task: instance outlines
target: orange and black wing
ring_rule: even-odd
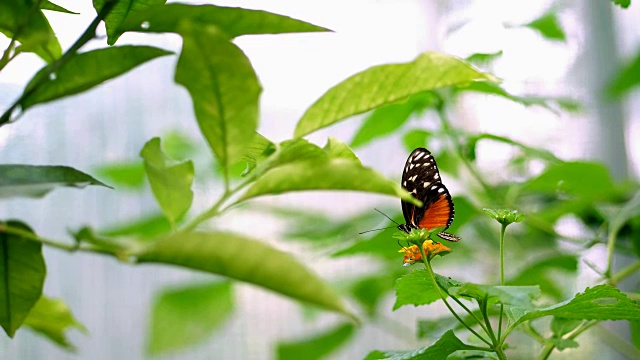
[[[454,205],[448,190],[442,183],[436,162],[430,152],[424,148],[417,148],[409,155],[404,168],[401,185],[415,197],[423,202],[423,207],[418,207],[402,200],[402,209],[406,224],[402,229],[406,231],[412,228],[423,228],[430,229],[442,227],[447,228],[451,225],[455,214]],[[459,237],[446,233],[440,233],[441,238],[451,241],[458,241]]]

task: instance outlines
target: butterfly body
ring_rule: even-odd
[[[409,233],[413,229],[425,228],[429,230],[437,228],[447,229],[451,224],[455,214],[453,202],[448,190],[441,181],[440,175],[434,158],[426,148],[416,148],[408,157],[403,172],[401,186],[419,200],[423,202],[423,206],[419,207],[406,201],[401,202],[405,223],[398,226],[399,230]],[[459,241],[460,237],[441,231],[438,236],[449,241]]]

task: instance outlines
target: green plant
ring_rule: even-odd
[[[132,264],[156,263],[203,271],[260,286],[305,303],[356,318],[337,291],[291,255],[247,235],[204,229],[201,225],[256,197],[308,190],[348,190],[387,195],[416,202],[401,186],[364,165],[346,143],[330,136],[322,148],[302,137],[359,114],[369,113],[350,144],[356,149],[384,136],[401,135],[406,149],[439,143],[436,156],[442,171],[468,185],[469,192],[454,198],[457,216],[451,230],[464,233],[463,240],[446,260],[462,263],[500,262],[500,285],[482,285],[455,280],[435,273],[424,245],[430,234],[422,232],[409,239],[419,249],[425,269],[405,274],[398,266],[397,244],[384,231],[362,241],[345,244],[337,234],[352,233],[375,221],[374,214],[355,214],[352,218],[339,220],[301,209],[270,208],[248,203],[255,209],[297,223],[282,236],[330,250],[332,258],[362,254],[378,260],[382,271],[345,281],[342,288],[360,306],[368,322],[388,324],[379,310],[380,299],[396,285],[396,306],[429,304],[442,299],[454,317],[419,322],[419,336],[439,339],[417,352],[373,351],[366,358],[445,358],[455,352],[460,357],[508,357],[507,336],[519,330],[541,344],[541,360],[554,351],[577,346],[576,337],[604,320],[640,321],[637,293],[626,294],[614,287],[640,269],[638,259],[626,268],[614,270],[615,252],[637,249],[640,229],[637,184],[616,184],[601,163],[562,160],[547,151],[495,134],[468,132],[450,121],[447,114],[461,97],[471,93],[489,94],[528,106],[541,106],[555,111],[576,109],[576,104],[569,99],[517,96],[504,91],[496,77],[471,65],[483,66],[501,54],[480,54],[464,59],[429,51],[406,63],[378,65],[354,75],[327,91],[299,119],[292,138],[277,144],[257,133],[261,87],[250,61],[232,39],[246,35],[329,31],[322,27],[268,12],[208,5],[165,4],[161,1],[95,1],[96,17],[70,48],[63,52],[42,10],[71,12],[45,0],[13,0],[0,3],[0,31],[12,40],[0,59],[0,71],[24,52],[33,52],[47,62],[0,117],[0,125],[11,124],[32,107],[88,90],[157,57],[175,55],[165,50],[149,46],[113,46],[123,32],[176,33],[184,40],[176,67],[175,82],[188,90],[202,135],[213,157],[220,173],[210,174],[189,157],[197,146],[175,134],[149,140],[140,151],[141,162],[102,165],[95,172],[117,184],[139,189],[146,178],[164,216],[151,216],[116,228],[97,230],[87,227],[72,232],[73,242],[48,239],[17,219],[0,223],[0,324],[11,338],[23,324],[72,350],[64,332],[73,327],[85,330],[62,301],[42,295],[46,272],[43,245],[68,251],[98,253]],[[154,304],[148,354],[160,354],[201,342],[233,312],[233,282],[225,281],[212,284],[193,284],[161,293]],[[0,197],[40,197],[59,186],[108,186],[90,175],[65,166],[0,165]],[[575,277],[579,255],[560,249],[558,241],[569,241],[584,249],[607,243],[608,261],[600,283],[561,303],[568,293],[555,278]],[[352,324],[342,323],[327,332],[299,341],[288,341],[278,346],[280,359],[324,357],[358,332]],[[518,151],[504,173],[521,175],[525,181],[492,182],[485,178],[476,161],[476,145],[482,141],[502,142]],[[193,184],[201,174],[222,186],[222,193],[202,213],[190,213],[194,195]],[[519,213],[490,209],[487,213],[501,224],[499,241],[479,209],[489,206],[521,209],[527,214],[513,250],[505,240],[506,225],[523,220]],[[575,239],[556,233],[554,224],[569,214],[594,231],[591,239]],[[562,39],[553,13],[527,25],[554,39]],[[96,27],[105,22],[109,47],[81,52],[84,45],[96,39]],[[536,260],[511,271],[505,271],[505,256],[535,255]],[[438,122],[429,127],[409,121],[421,113],[435,114]],[[531,161],[542,161],[545,171],[535,175],[522,170]],[[475,336],[465,344],[453,332],[466,330]],[[478,308],[467,307],[465,300],[474,300]],[[466,315],[447,302],[450,297]],[[537,319],[551,317],[551,323],[540,323]],[[543,303],[533,302],[542,295]]]

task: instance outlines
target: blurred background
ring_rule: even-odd
[[[626,11],[606,1],[399,1],[383,0],[321,1],[215,1],[216,5],[268,10],[332,29],[333,33],[246,36],[235,40],[252,62],[262,84],[260,133],[273,141],[287,140],[305,109],[332,86],[351,75],[376,64],[410,61],[425,50],[439,51],[464,58],[477,53],[499,54],[485,69],[504,80],[503,87],[513,94],[550,99],[571,99],[581,106],[556,107],[528,106],[483,93],[465,93],[448,109],[451,122],[469,132],[488,132],[547,149],[561,159],[596,159],[605,162],[615,180],[637,178],[640,166],[640,110],[637,91],[616,97],[605,96],[604,88],[638,54],[640,13],[634,5]],[[188,93],[172,81],[176,57],[161,57],[87,93],[32,109],[16,123],[0,129],[0,162],[46,165],[68,165],[89,173],[115,188],[59,189],[42,200],[6,200],[0,203],[0,217],[24,219],[38,233],[54,239],[69,239],[68,231],[87,225],[114,230],[134,219],[155,219],[161,215],[144,177],[138,152],[150,137],[163,136],[163,143],[175,157],[194,158],[197,174],[194,210],[205,209],[222,190],[216,170],[198,130]],[[45,247],[48,274],[45,286],[46,294],[64,299],[91,334],[72,331],[70,337],[78,349],[75,355],[22,328],[13,340],[0,336],[1,359],[144,359],[151,309],[156,293],[177,285],[211,281],[212,276],[161,266],[120,264],[114,259],[84,254],[69,254]],[[352,279],[389,268],[366,256],[334,257],[335,251],[358,241],[358,232],[387,224],[372,208],[378,207],[396,217],[400,212],[399,200],[369,194],[312,192],[261,199],[231,212],[207,226],[243,232],[295,254],[303,262],[341,289],[348,289]],[[251,285],[236,284],[234,316],[204,342],[159,358],[174,359],[274,359],[276,344],[323,331],[345,321],[338,315],[318,312]],[[382,315],[369,321],[329,358],[360,359],[373,349],[413,349],[427,343],[416,339],[414,318],[443,315],[441,306],[405,307],[391,313],[395,296],[388,291],[374,305]],[[397,181],[409,151],[397,133],[353,147],[363,163]],[[65,50],[95,16],[90,1],[60,0],[56,3],[81,15],[46,13]],[[0,106],[4,108],[17,98],[30,77],[44,64],[33,54],[23,54],[0,74]],[[477,163],[488,183],[509,180],[512,175],[502,171],[515,154],[513,148],[503,144],[482,142],[477,147]],[[489,281],[497,279],[497,262],[472,266],[444,257],[441,272],[472,281]],[[313,238],[313,221],[287,216],[283,210],[298,208],[322,215],[316,226],[361,216],[348,227],[334,229],[329,246]],[[357,133],[365,116],[314,133],[308,139],[321,146],[330,135],[349,143]],[[124,34],[118,44],[147,43],[179,53],[181,42],[177,35]],[[568,282],[567,297],[592,283],[598,276],[580,261],[576,282]],[[435,114],[427,111],[409,118],[402,129],[438,127]],[[581,351],[613,359],[625,357],[597,342],[581,341]],[[468,182],[445,172],[442,178],[454,197],[470,191]],[[550,14],[556,19],[563,33],[554,35],[537,30],[532,23]],[[585,231],[573,218],[558,222],[557,232],[580,238]],[[581,255],[603,267],[604,248],[595,246]],[[444,140],[432,139],[427,144],[438,155],[444,148]],[[90,42],[86,49],[103,47],[105,40]],[[535,174],[542,169],[533,162],[527,170]],[[392,254],[400,272],[401,254]],[[392,229],[385,234],[392,243]],[[3,37],[0,48],[9,44]]]

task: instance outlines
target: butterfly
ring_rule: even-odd
[[[402,187],[423,203],[423,208],[405,201],[401,202],[405,223],[398,226],[399,230],[409,233],[413,229],[421,228],[430,229],[444,227],[445,231],[450,226],[454,218],[454,205],[450,193],[441,181],[439,171],[434,158],[426,148],[417,148],[409,155],[404,168],[401,183]],[[441,232],[437,234],[442,239],[455,242],[461,240],[458,236],[445,232]]]

